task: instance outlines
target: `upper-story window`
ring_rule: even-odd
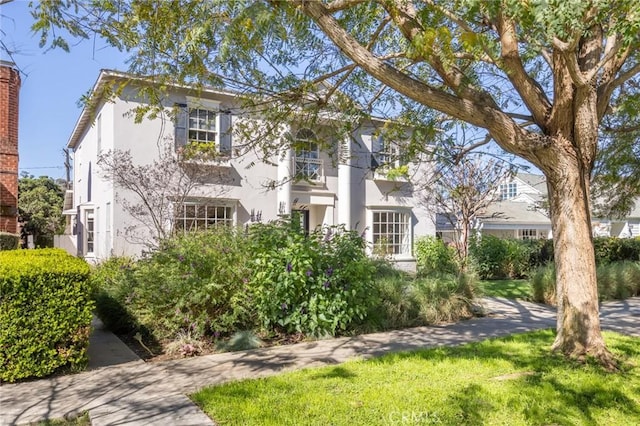
[[[214,153],[226,157],[231,155],[232,142],[231,139],[231,115],[229,111],[222,110],[219,103],[215,101],[203,100],[192,98],[188,98],[188,104],[180,104],[176,105],[177,109],[175,128],[175,141],[177,149],[185,146],[190,143],[206,144],[205,145],[198,148],[205,148],[207,144],[211,144],[212,150],[206,149],[207,153]]]
[[[198,108],[191,108],[189,111],[188,134],[189,141],[215,143],[217,139],[217,115],[214,111]]]
[[[502,184],[499,186],[500,194],[500,198],[501,200],[505,200],[513,198],[517,196],[517,183],[513,182],[506,184]]]
[[[400,158],[400,151],[398,145],[390,141],[386,140],[381,136],[372,138],[372,162],[371,166],[374,170],[379,168],[388,169],[397,168],[402,165]]]
[[[294,145],[295,147],[295,157],[294,162],[296,179],[302,179],[312,181],[318,181],[322,179],[322,162],[316,136],[314,132],[308,129],[301,129],[296,134]]]

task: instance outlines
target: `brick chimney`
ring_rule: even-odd
[[[19,93],[21,82],[18,70],[12,62],[0,61],[0,231],[12,233],[18,233],[17,208],[18,186],[18,121]]]

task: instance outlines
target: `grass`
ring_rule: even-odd
[[[85,413],[79,416],[67,419],[50,419],[39,422],[33,423],[30,425],[35,426],[90,426],[91,424],[88,413]]]
[[[192,399],[219,425],[354,425],[429,424],[452,425],[557,425],[640,424],[640,339],[612,333],[604,333],[609,347],[624,363],[623,373],[612,374],[593,364],[582,365],[548,353],[554,336],[552,331],[546,330],[460,346],[393,354],[370,360],[351,361],[341,365],[293,372],[264,379],[249,380],[206,388],[193,395]]]
[[[502,297],[510,299],[531,299],[531,286],[528,280],[485,280],[480,282],[480,286],[484,295],[492,297]]]

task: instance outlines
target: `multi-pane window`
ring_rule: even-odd
[[[390,211],[373,211],[373,239],[374,249],[389,255],[407,254],[411,254],[410,235],[410,216],[408,212]]]
[[[372,167],[375,169],[379,167],[386,169],[392,169],[401,166],[400,155],[400,151],[398,145],[390,141],[385,140],[382,136],[380,136],[373,140],[372,149]]]
[[[526,240],[538,239],[538,234],[536,229],[519,229],[518,231],[518,235],[519,239]]]
[[[85,240],[86,248],[85,253],[94,253],[95,233],[95,225],[94,210],[86,210],[85,217]]]
[[[189,110],[188,129],[188,135],[189,141],[211,143],[215,143],[216,141],[217,130],[216,123],[216,113],[210,110],[197,108],[193,108]]]
[[[501,200],[505,200],[513,198],[517,196],[517,184],[512,182],[512,183],[505,184],[501,184],[499,187]]]
[[[296,146],[294,164],[295,162],[295,178],[313,181],[319,181],[322,177],[322,161],[320,158],[319,148],[317,142],[316,136],[311,130],[303,129],[296,134],[295,148]]]
[[[189,202],[177,207],[176,213],[174,219],[174,230],[181,230],[186,232],[191,231],[202,230],[219,225],[233,225],[234,221],[234,210],[232,206],[222,204],[213,202],[205,203],[201,203]]]

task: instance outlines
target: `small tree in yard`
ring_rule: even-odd
[[[383,116],[415,129],[406,153],[418,152],[417,146],[430,142],[436,111],[486,130],[502,149],[529,161],[546,175],[554,240],[558,307],[557,335],[553,348],[573,357],[593,356],[611,367],[614,363],[600,332],[596,274],[590,219],[590,181],[598,149],[599,127],[608,114],[638,99],[640,88],[640,14],[636,0],[512,0],[386,0],[258,1],[254,0],[95,2],[70,1],[34,3],[35,30],[55,46],[69,47],[56,30],[60,26],[73,36],[92,38],[94,32],[132,54],[131,71],[153,77],[160,85],[192,83],[233,87],[255,96],[256,104],[270,103],[264,114],[289,110],[288,120],[316,111],[330,111],[333,117],[345,123],[345,133],[353,130],[354,117]]]
[[[499,199],[499,186],[507,178],[513,174],[512,167],[504,161],[496,158],[486,158],[482,155],[476,154],[470,154],[451,163],[440,164],[430,176],[422,184],[421,198],[422,204],[451,225],[454,232],[455,244],[458,259],[463,270],[466,268],[471,234],[477,220],[486,216],[486,210],[489,205]]]
[[[45,176],[36,178],[24,172],[18,182],[18,213],[23,235],[33,235],[36,246],[53,247],[53,235],[63,232],[64,226],[64,220],[62,214],[64,199],[64,191],[52,178]]]
[[[181,206],[193,193],[195,188],[206,180],[225,184],[225,176],[218,168],[212,167],[205,162],[192,160],[186,162],[181,153],[174,152],[174,145],[171,139],[159,147],[157,159],[147,164],[135,163],[130,151],[116,150],[107,151],[99,156],[98,164],[104,178],[112,182],[116,189],[116,200],[136,222],[125,227],[126,237],[133,242],[146,244],[149,248],[157,248],[159,243],[174,234],[174,218],[177,207]],[[216,195],[221,195],[224,191],[223,186],[216,186]],[[209,192],[207,196],[213,196]]]

